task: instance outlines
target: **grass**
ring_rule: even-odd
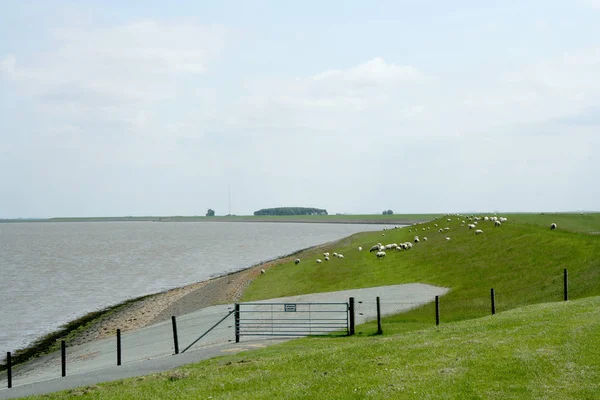
[[[600,392],[600,347],[596,346],[600,338],[600,296],[581,300],[529,306],[493,316],[406,333],[369,337],[302,339],[263,349],[217,358],[158,374],[80,388],[42,396],[48,399],[77,397],[95,399],[211,399],[363,399],[367,398],[424,399],[593,399]]]
[[[513,214],[507,216],[508,221],[496,228],[490,221],[480,221],[478,227],[484,231],[480,236],[462,225],[463,217],[446,217],[405,228],[356,234],[324,248],[311,250],[298,254],[302,262],[296,267],[291,259],[284,260],[252,283],[244,293],[242,301],[248,301],[310,293],[416,282],[451,288],[451,292],[442,298],[440,304],[442,321],[446,322],[488,315],[490,311],[490,289],[495,288],[498,312],[518,306],[540,302],[561,300],[563,295],[563,269],[569,269],[571,297],[600,295],[600,235],[585,233],[600,230],[600,214],[581,215],[577,214],[551,215]],[[386,319],[386,326],[394,331],[415,329],[431,323],[434,313],[430,304],[417,310]],[[375,243],[399,243],[412,240],[418,234],[422,241],[408,251],[388,251],[385,259],[378,259],[367,250]],[[325,251],[343,253],[345,258],[317,264],[315,260],[322,257]],[[556,220],[559,228],[553,231],[548,228]],[[394,299],[382,299],[384,312],[386,301],[393,303]],[[446,227],[451,229],[439,234],[438,229]],[[372,326],[362,331],[369,332],[376,329]],[[357,250],[358,246],[364,247],[362,253]]]

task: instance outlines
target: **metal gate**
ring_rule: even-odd
[[[236,342],[239,342],[240,336],[289,336],[338,335],[347,335],[351,333],[349,317],[350,313],[349,303],[241,303],[235,305],[235,328]]]

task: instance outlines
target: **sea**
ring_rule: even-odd
[[[309,247],[343,238],[358,232],[382,230],[386,226],[363,224],[238,222],[34,222],[0,223],[0,354],[24,348],[39,338],[84,315],[130,299],[202,281],[229,273]]]

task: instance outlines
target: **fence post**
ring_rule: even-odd
[[[377,311],[377,325],[378,327],[377,334],[381,334],[383,333],[381,325],[381,318],[380,301],[380,297],[378,296],[376,297]]]
[[[564,301],[567,301],[568,299],[568,270],[566,269],[564,269]]]
[[[176,318],[175,316],[172,316],[172,324],[173,332],[174,344],[174,348],[175,354],[179,354],[178,335],[177,329]]]
[[[60,376],[65,377],[66,375],[66,344],[65,340],[61,340],[61,371],[62,375]]]
[[[495,295],[493,287],[491,290],[491,307],[492,315],[494,315],[496,311],[495,302]]]
[[[121,350],[122,352],[121,343],[121,330],[117,328],[117,366],[120,366],[121,364]]]
[[[349,335],[354,335],[355,333],[355,306],[354,297],[350,297],[349,300]]]
[[[234,313],[235,321],[235,342],[239,344],[240,338],[240,308],[238,303],[235,303],[235,309]]]
[[[7,384],[8,388],[12,388],[12,367],[11,352],[7,352],[7,357],[6,361],[7,365]]]
[[[439,304],[439,296],[435,296],[435,304],[436,322],[436,326],[439,325],[440,321]]]

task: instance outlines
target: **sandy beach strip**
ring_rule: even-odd
[[[70,341],[70,345],[76,345],[115,335],[117,328],[124,332],[133,331],[160,322],[171,319],[171,316],[180,316],[207,307],[220,304],[234,303],[240,299],[245,289],[260,273],[260,269],[267,269],[282,262],[290,261],[294,256],[288,256],[270,261],[219,277],[162,292],[135,300],[113,312],[99,317],[80,333]]]

